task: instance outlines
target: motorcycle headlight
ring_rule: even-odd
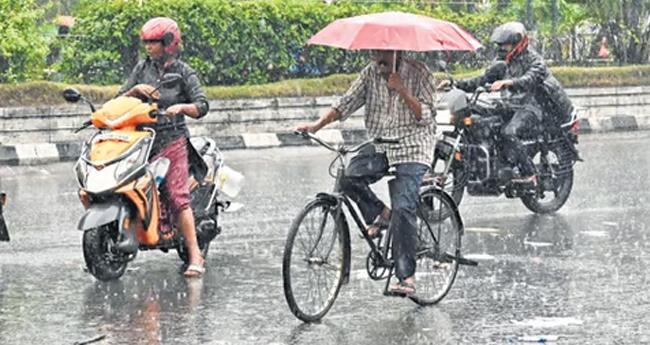
[[[114,176],[117,181],[120,181],[137,170],[146,162],[147,156],[147,151],[145,145],[141,145],[138,149],[135,150],[125,158],[120,161],[114,171]]]

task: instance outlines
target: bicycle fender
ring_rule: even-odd
[[[344,284],[349,283],[350,272],[351,268],[351,255],[350,232],[348,223],[344,213],[340,208],[341,206],[340,197],[334,194],[326,193],[322,192],[317,194],[315,198],[325,201],[333,207],[337,208],[339,210],[338,214],[340,218],[336,220],[341,221],[341,236],[343,236],[345,249],[344,250],[344,259],[343,257],[344,265]]]
[[[321,192],[316,195],[316,198],[324,200],[334,207],[338,207],[340,202],[339,203],[339,198],[335,195],[329,193]]]
[[[448,202],[452,205],[454,205],[454,209],[453,211],[459,221],[459,226],[461,235],[465,234],[464,233],[464,225],[457,206],[452,197],[446,192],[442,190],[439,186],[435,185],[432,185],[420,188],[419,194],[422,194],[431,190],[435,190],[438,191],[441,198]]]

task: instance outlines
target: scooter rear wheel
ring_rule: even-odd
[[[123,275],[126,270],[128,261],[124,254],[115,252],[114,245],[117,243],[118,233],[115,221],[110,224],[89,230],[84,233],[82,242],[84,258],[89,272],[97,279],[103,281],[107,281],[119,279]]]

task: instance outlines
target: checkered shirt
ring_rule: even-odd
[[[373,138],[382,137],[400,138],[400,144],[387,144],[379,145],[378,150],[386,152],[390,166],[405,163],[422,163],[429,166],[432,162],[434,150],[435,116],[435,82],[431,73],[425,64],[411,59],[403,58],[400,63],[398,72],[404,84],[409,91],[422,105],[422,119],[419,123],[406,103],[396,91],[389,90],[387,80],[381,74],[377,65],[373,62],[365,68],[347,91],[333,106],[340,114],[342,122],[365,104],[365,124],[369,137]]]

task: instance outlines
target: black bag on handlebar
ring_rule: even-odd
[[[379,181],[388,172],[388,161],[385,153],[377,152],[373,144],[369,144],[364,146],[359,150],[358,154],[352,157],[346,168],[345,173],[346,177],[357,178],[363,179],[369,184]]]

